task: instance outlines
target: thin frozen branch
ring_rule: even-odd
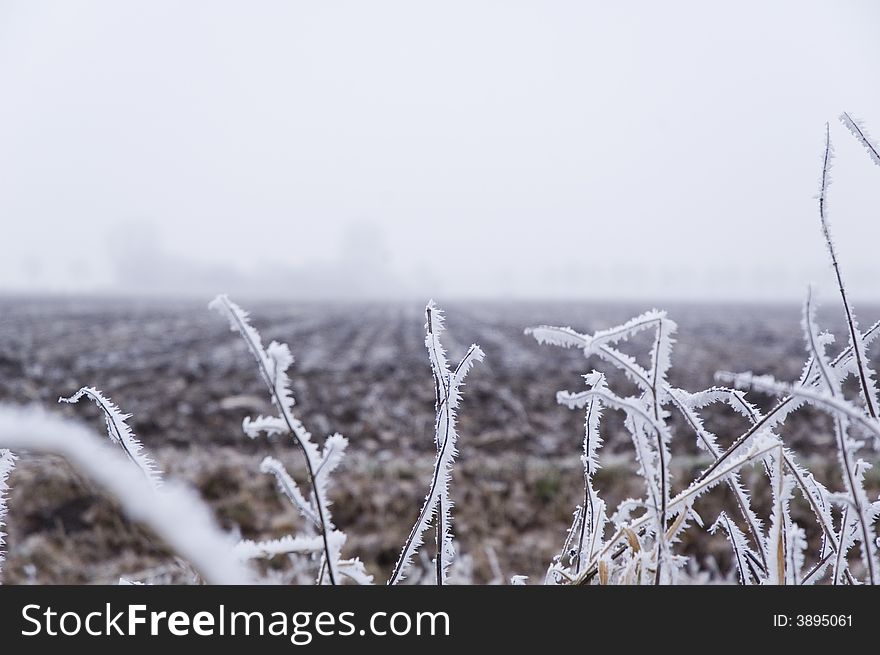
[[[4,525],[7,511],[7,503],[6,494],[8,490],[7,480],[9,475],[14,467],[15,461],[15,456],[10,450],[4,449],[0,449],[0,573],[2,573],[2,564],[4,560],[4,552],[3,547],[5,544],[4,539],[5,535],[2,530]]]
[[[253,436],[263,427],[270,433],[283,432],[290,433],[303,454],[315,501],[314,509],[324,546],[324,553],[330,584],[336,584],[336,557],[327,536],[332,529],[332,523],[326,491],[326,475],[322,481],[315,473],[323,457],[308,431],[293,413],[294,400],[286,371],[293,362],[293,358],[287,345],[273,341],[264,350],[259,333],[249,322],[249,315],[225,295],[219,295],[208,307],[217,311],[229,321],[231,330],[239,333],[257,362],[260,375],[269,390],[272,401],[279,413],[279,417],[265,418],[261,417],[252,423],[245,422],[244,427],[249,436]]]
[[[472,345],[454,372],[450,372],[445,353],[439,337],[444,329],[442,313],[432,300],[426,307],[426,331],[425,344],[428,352],[436,388],[436,415],[434,440],[437,452],[427,495],[417,518],[406,539],[388,583],[393,586],[403,580],[414,556],[423,542],[423,535],[435,517],[438,522],[436,526],[437,542],[436,570],[438,584],[444,584],[453,554],[451,523],[451,502],[448,492],[452,466],[457,450],[456,410],[461,397],[460,388],[472,363],[483,360],[484,354],[478,346]]]
[[[144,449],[142,444],[136,437],[127,422],[132,414],[123,414],[117,405],[94,387],[83,387],[71,396],[58,398],[59,403],[76,404],[81,398],[86,397],[93,401],[103,413],[109,438],[123,450],[126,455],[143,473],[148,480],[155,486],[159,486],[162,482],[162,473],[151,456]]]
[[[874,373],[869,366],[864,338],[859,330],[857,321],[846,292],[839,263],[831,233],[827,213],[827,192],[831,181],[830,176],[831,163],[833,158],[833,149],[830,138],[830,127],[826,122],[825,131],[825,144],[818,202],[821,227],[837,282],[846,317],[847,325],[863,400],[870,418],[876,419],[878,415],[877,402],[877,391],[874,379]]]
[[[872,140],[862,122],[854,118],[847,112],[843,112],[839,118],[843,124],[861,144],[866,150],[874,163],[880,166],[880,148]]]

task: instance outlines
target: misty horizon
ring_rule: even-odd
[[[257,11],[234,3],[151,3],[143,8],[95,0],[78,4],[6,2],[0,9],[0,144],[0,205],[6,254],[0,260],[0,294],[211,298],[218,293],[258,299],[448,299],[802,302],[810,283],[828,304],[837,293],[819,228],[816,198],[826,120],[837,152],[829,196],[830,217],[850,294],[857,300],[880,301],[874,245],[880,235],[880,173],[836,118],[845,109],[880,131],[880,89],[870,83],[880,56],[875,30],[880,9],[873,3],[750,3],[710,7],[697,3],[643,4],[639,11],[582,3],[453,3],[437,9],[396,2],[322,4],[319,8],[264,1]]]

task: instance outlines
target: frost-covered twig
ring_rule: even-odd
[[[273,475],[275,478],[279,489],[311,524],[320,530],[320,522],[311,504],[305,498],[300,491],[298,486],[281,462],[271,456],[267,456],[261,463],[260,468],[261,472]]]
[[[671,365],[671,349],[674,342],[673,335],[678,326],[667,318],[664,312],[659,312],[657,318],[654,344],[651,350],[651,400],[655,420],[663,425],[668,414],[662,409],[663,401],[661,397],[666,383],[666,376]],[[658,460],[661,506],[659,524],[662,530],[658,535],[659,548],[655,579],[656,585],[661,582],[662,562],[669,557],[666,535],[667,515],[667,508],[670,492],[671,477],[668,461],[671,457],[669,446],[671,439],[669,430],[656,432],[657,441],[656,446]]]
[[[581,518],[576,545],[573,572],[578,575],[583,564],[591,560],[599,543],[602,539],[606,521],[605,512],[605,503],[599,497],[593,486],[593,477],[600,467],[597,452],[602,443],[599,425],[602,409],[601,401],[597,398],[592,398],[586,407],[585,424],[582,459],[584,470],[584,499],[580,514]],[[604,376],[598,373],[586,380],[589,385],[592,381],[594,387],[604,385]]]
[[[58,403],[76,404],[82,397],[87,397],[95,403],[103,413],[107,431],[109,437],[115,444],[119,445],[132,462],[138,467],[152,484],[159,486],[162,481],[162,473],[151,456],[144,450],[143,445],[136,437],[127,422],[132,414],[123,414],[117,405],[110,399],[103,395],[101,391],[93,387],[83,387],[70,397],[59,397]]]
[[[846,317],[852,350],[854,355],[861,392],[868,414],[874,419],[878,418],[877,402],[877,390],[875,384],[873,371],[868,364],[866,347],[843,283],[842,275],[831,233],[827,215],[827,193],[830,182],[830,170],[833,157],[833,149],[830,138],[830,127],[826,122],[825,131],[825,144],[818,202],[821,227],[837,282]]]
[[[840,534],[842,538],[841,544],[836,551],[832,571],[832,582],[835,586],[840,583],[842,579],[842,572],[847,570],[847,554],[854,542],[854,536],[857,530],[857,526],[851,515],[849,504],[844,505],[840,521]]]
[[[309,554],[323,552],[323,546],[324,542],[320,534],[313,536],[287,536],[277,539],[256,542],[251,540],[243,540],[238,543],[235,548],[236,555],[243,560],[262,558],[270,558],[282,554]],[[334,548],[340,548],[345,539],[344,535],[337,531],[330,533],[328,540]]]
[[[866,129],[859,120],[855,119],[847,112],[843,112],[839,118],[846,128],[851,132],[867,151],[874,163],[880,166],[880,148],[872,140]]]
[[[548,583],[555,583],[560,575],[567,578],[578,574],[583,566],[591,560],[602,540],[607,518],[605,514],[605,503],[601,499],[593,486],[593,478],[599,467],[598,450],[603,443],[599,427],[602,411],[602,402],[596,395],[582,404],[585,409],[584,434],[581,459],[583,467],[584,485],[583,503],[575,508],[572,522],[561,552],[550,567],[545,578]],[[605,389],[605,379],[601,373],[594,372],[584,376],[587,387]],[[572,408],[582,406],[577,403],[569,403],[568,398],[557,394],[557,401]],[[567,557],[571,566],[567,569],[560,563]]]
[[[766,550],[770,556],[768,561],[769,567],[767,580],[768,584],[785,585],[790,581],[786,569],[786,555],[791,523],[789,505],[793,484],[790,477],[785,474],[782,455],[782,448],[781,443],[776,449],[771,468],[771,488],[773,500],[770,528],[768,532]]]
[[[744,535],[735,523],[722,511],[714,524],[708,530],[713,534],[720,528],[724,530],[730,543],[734,556],[734,560],[741,585],[750,585],[753,581],[760,582],[763,578],[763,574],[756,570],[752,563],[757,557],[747,543]]]
[[[238,543],[235,549],[237,556],[244,560],[248,560],[260,558],[270,558],[280,555],[311,555],[323,552],[323,540],[320,535],[310,536],[295,536],[289,535],[282,538],[257,542],[250,540],[244,540]],[[360,585],[370,585],[373,581],[372,575],[368,574],[363,564],[358,558],[346,560],[337,560],[337,571]],[[334,529],[328,537],[331,547],[335,552],[341,551],[346,539],[345,534]]]
[[[192,564],[210,584],[244,584],[252,581],[251,572],[235,557],[233,539],[218,528],[209,509],[193,490],[177,482],[167,481],[159,490],[130,465],[129,459],[85,427],[61,419],[36,408],[22,408],[3,406],[0,410],[0,447],[19,451],[30,450],[55,453],[65,458],[76,468],[90,477],[112,495],[131,519],[145,523],[174,550]]]
[[[6,500],[6,494],[8,490],[7,482],[8,476],[14,467],[15,457],[11,451],[6,449],[0,449],[0,573],[2,573],[2,564],[4,560],[4,553],[3,548],[5,535],[3,531],[4,524],[7,511]]]
[[[209,306],[226,317],[232,330],[240,334],[257,362],[261,377],[269,390],[272,401],[279,413],[279,417],[259,417],[255,420],[244,419],[243,427],[247,435],[253,438],[262,431],[268,434],[289,433],[303,453],[314,499],[314,513],[324,546],[324,554],[329,582],[336,585],[338,552],[331,548],[328,535],[333,528],[327,495],[328,476],[330,469],[334,468],[347,443],[344,438],[334,435],[334,444],[329,437],[322,453],[312,439],[311,435],[293,413],[294,400],[290,387],[290,381],[286,371],[293,362],[293,358],[287,345],[274,341],[264,349],[260,335],[250,323],[248,314],[225,295],[219,295]],[[327,456],[335,458],[335,464],[321,476],[320,471]],[[302,494],[297,491],[296,495],[302,499]]]
[[[484,354],[477,345],[472,345],[454,371],[449,370],[445,352],[439,338],[444,328],[442,311],[431,300],[426,307],[426,335],[425,342],[436,384],[436,399],[435,442],[437,453],[428,492],[418,517],[407,537],[388,583],[390,585],[398,584],[405,576],[413,557],[423,542],[423,534],[428,528],[433,518],[437,516],[437,532],[438,538],[436,567],[438,584],[444,584],[453,553],[451,526],[451,503],[448,493],[452,464],[457,451],[456,411],[461,397],[460,387],[473,363],[484,359]]]

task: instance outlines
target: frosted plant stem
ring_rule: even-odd
[[[119,445],[131,462],[139,468],[154,487],[161,485],[162,475],[153,458],[146,453],[141,443],[136,437],[127,422],[132,414],[123,414],[117,405],[94,387],[83,387],[70,397],[62,397],[58,398],[58,403],[76,404],[83,396],[89,398],[97,405],[104,415],[106,428],[111,441]]]
[[[845,569],[846,553],[843,552],[843,549],[839,549],[836,553],[832,576],[832,581],[834,585],[839,585],[840,573],[841,568]],[[850,507],[847,505],[844,507],[841,519],[841,527],[840,531],[842,540],[844,537],[845,532],[849,527],[850,523],[849,516]]]
[[[863,358],[863,338],[859,331],[846,293],[839,263],[829,227],[827,216],[827,191],[830,180],[829,176],[832,154],[829,123],[825,124],[825,143],[820,192],[818,200],[820,219],[823,234],[835,274],[839,292],[846,316],[851,345],[853,349],[861,391],[868,413],[873,419],[877,419],[877,410],[874,404],[876,400],[873,387],[869,381],[870,377],[866,370]]]
[[[435,434],[438,433],[442,412],[448,411],[449,387],[442,370],[441,355],[438,350],[438,341],[434,339],[429,339],[429,351],[432,374],[435,384]],[[436,557],[435,564],[436,582],[439,587],[443,585],[444,526],[443,522],[444,512],[442,495],[437,501],[437,519],[435,527]],[[432,314],[434,307],[430,305],[426,308],[427,321],[426,326],[429,335],[433,334],[434,323]],[[449,419],[448,414],[445,418],[446,432],[442,441],[445,442],[448,437]],[[437,446],[438,454],[440,450],[440,444],[438,440]]]
[[[284,401],[281,397],[274,383],[272,374],[266,368],[260,348],[251,339],[249,326],[242,319],[239,312],[227,309],[227,315],[235,322],[237,330],[243,338],[257,361],[261,374],[279,411],[281,417],[304,456],[308,475],[315,498],[316,511],[324,547],[324,556],[328,564],[328,576],[331,586],[336,584],[334,568],[330,563],[333,556],[328,539],[327,523],[323,509],[324,504],[320,492],[311,458],[299,433],[299,422],[291,421]],[[227,308],[230,302],[224,298]]]
[[[863,146],[867,151],[872,160],[878,165],[880,165],[880,148],[872,142],[868,135],[858,121],[853,118],[848,112],[843,112],[840,116],[841,121],[850,131]]]
[[[862,549],[870,583],[875,584],[874,558],[871,547],[871,539],[862,501],[863,491],[860,484],[856,479],[852,458],[854,449],[847,437],[847,422],[836,411],[833,415],[836,438],[840,461],[850,502],[857,516],[862,534]],[[818,343],[813,318],[815,309],[812,303],[812,294],[808,292],[804,315],[804,327],[808,345],[828,393],[835,399],[842,396],[839,380],[833,375],[833,368],[826,363],[824,356],[824,349]],[[844,544],[844,530],[848,527],[844,521],[841,528],[839,543]],[[852,343],[856,355],[860,352],[854,337]],[[826,126],[826,158],[829,145],[827,139],[827,123]],[[829,235],[828,246],[834,256]],[[868,390],[865,389],[865,398],[869,397]],[[840,553],[837,561],[840,561]]]
[[[0,573],[2,573],[2,565],[4,558],[4,554],[2,548],[4,545],[4,534],[2,530],[7,510],[6,503],[6,495],[8,488],[7,479],[13,468],[15,463],[15,455],[9,450],[0,448]]]
[[[431,300],[426,307],[426,333],[425,342],[435,381],[435,400],[436,416],[434,436],[437,452],[428,491],[418,516],[408,535],[388,582],[389,586],[398,584],[405,576],[413,557],[423,542],[423,534],[430,526],[432,518],[438,517],[434,527],[438,540],[435,566],[438,586],[444,584],[452,553],[451,510],[452,503],[448,495],[449,482],[456,450],[457,432],[455,427],[456,411],[461,396],[460,387],[474,362],[482,361],[484,354],[476,344],[471,346],[454,371],[450,372],[439,335],[443,330],[443,316],[438,307]]]
[[[655,585],[659,585],[661,581],[662,561],[666,554],[667,546],[665,536],[667,517],[667,506],[668,502],[666,448],[660,431],[656,431],[659,472],[660,494],[660,515],[658,521],[661,529],[657,537],[657,563],[654,581]],[[654,419],[659,423],[661,419],[658,388],[659,366],[660,359],[659,354],[663,336],[662,331],[665,323],[661,320],[657,322],[657,331],[654,355],[654,364],[652,368],[651,389],[653,404]]]

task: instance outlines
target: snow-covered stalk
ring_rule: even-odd
[[[167,481],[158,489],[136,469],[124,455],[90,430],[36,408],[0,407],[0,448],[54,453],[63,457],[112,495],[129,518],[147,525],[176,552],[194,566],[207,582],[215,584],[245,584],[253,580],[249,570],[234,553],[234,540],[217,526],[211,512],[195,491],[177,482]]]
[[[330,584],[336,584],[338,551],[331,547],[329,535],[333,528],[327,492],[330,471],[337,465],[347,442],[337,434],[327,439],[322,452],[314,442],[309,433],[293,412],[294,401],[287,370],[294,360],[287,345],[273,341],[264,349],[259,332],[250,324],[248,314],[225,295],[219,295],[209,306],[228,319],[232,330],[240,334],[257,362],[260,375],[269,390],[272,402],[280,415],[271,417],[246,418],[243,423],[244,433],[253,438],[260,434],[291,434],[295,442],[303,453],[314,499],[313,512],[324,547],[324,559]],[[336,463],[331,467],[323,466],[332,457]],[[297,491],[296,496],[303,498],[302,494]]]
[[[854,118],[847,112],[843,112],[839,118],[843,124],[861,144],[866,150],[874,163],[880,166],[880,147],[873,142],[864,125],[858,120]]]
[[[260,471],[274,476],[279,489],[308,522],[310,526],[320,531],[321,522],[312,504],[304,498],[298,486],[281,462],[272,457],[265,457],[261,464]],[[328,437],[325,442],[316,474],[316,479],[319,486],[325,489],[329,484],[330,476],[340,464],[348,444],[347,439],[338,433]],[[329,523],[330,534],[327,540],[330,546],[331,558],[323,557],[317,583],[323,584],[330,571],[330,565],[344,574],[342,570],[341,550],[347,535],[335,529],[328,509],[326,516]]]
[[[665,419],[669,416],[662,407],[666,376],[671,365],[671,349],[674,342],[673,335],[677,327],[675,323],[670,321],[662,311],[658,316],[654,344],[651,351],[651,400],[654,419],[665,427]],[[655,584],[660,584],[662,577],[662,564],[665,559],[669,559],[668,544],[666,537],[667,516],[671,479],[668,461],[671,457],[669,446],[671,436],[668,430],[655,431],[661,506],[659,519],[658,548],[657,564],[655,572]]]
[[[836,552],[832,572],[832,583],[836,585],[840,584],[843,579],[842,573],[847,570],[847,555],[849,550],[854,543],[854,537],[857,530],[857,526],[851,514],[849,505],[844,505],[840,523],[840,535],[842,538],[841,545]]]
[[[83,387],[70,397],[59,397],[58,403],[76,404],[81,398],[86,397],[93,401],[103,413],[108,435],[112,442],[120,446],[126,455],[142,472],[147,479],[156,487],[162,484],[162,473],[151,456],[144,449],[142,444],[137,438],[127,422],[132,414],[123,414],[117,405],[94,387]]]
[[[602,439],[599,428],[602,409],[601,401],[594,398],[587,403],[584,425],[585,431],[583,443],[582,462],[584,469],[584,498],[580,513],[581,518],[574,550],[573,574],[578,574],[583,566],[593,558],[597,546],[602,540],[606,520],[604,511],[605,505],[598,495],[593,485],[593,477],[600,467],[597,453],[602,444]],[[598,373],[586,379],[588,384],[592,383],[594,387],[605,384],[604,376]]]
[[[791,521],[789,510],[789,505],[792,489],[791,477],[786,475],[783,464],[782,449],[781,444],[776,450],[769,466],[771,470],[771,488],[773,499],[773,510],[771,516],[771,522],[767,537],[767,543],[765,549],[769,555],[768,562],[768,575],[766,580],[767,584],[784,585],[788,583],[790,575],[786,569],[788,543]]]
[[[283,554],[311,554],[323,552],[323,540],[321,535],[295,536],[288,535],[277,539],[259,541],[243,540],[238,543],[235,548],[236,555],[243,560],[262,558],[270,558]],[[341,547],[344,537],[340,532],[334,531],[329,539],[332,545]]]
[[[472,345],[454,370],[450,371],[440,336],[444,329],[442,311],[431,300],[426,307],[426,333],[425,344],[428,352],[436,387],[436,414],[434,439],[437,452],[428,492],[418,517],[407,537],[388,584],[397,584],[403,580],[414,556],[423,542],[423,534],[430,526],[432,520],[436,517],[437,553],[435,564],[438,585],[445,583],[454,550],[452,543],[451,518],[451,501],[449,497],[449,486],[452,464],[457,453],[456,411],[461,398],[461,386],[474,362],[483,361],[484,353],[476,344]]]
[[[745,586],[762,581],[764,577],[763,572],[755,564],[760,564],[755,553],[749,546],[744,535],[737,525],[722,510],[714,524],[708,530],[713,534],[720,529],[724,531],[731,546],[740,584]]]
[[[831,163],[833,158],[833,149],[830,138],[830,126],[826,122],[825,131],[825,143],[818,201],[821,228],[835,275],[846,318],[851,347],[853,351],[862,397],[869,415],[872,419],[878,418],[878,402],[873,370],[869,366],[864,338],[859,329],[857,321],[846,292],[839,263],[830,230],[827,214],[827,191],[831,181],[830,176]],[[851,122],[852,127],[858,129],[854,122]]]
[[[3,528],[7,511],[6,500],[6,494],[8,490],[7,479],[14,466],[15,460],[15,456],[10,450],[4,449],[0,449],[0,573],[2,573],[2,564],[4,560],[4,555],[3,546],[5,545]]]
[[[791,521],[788,527],[788,535],[786,557],[787,584],[792,585],[802,584],[804,578],[803,571],[805,560],[805,553],[808,546],[805,530],[799,525],[795,521]]]
[[[311,504],[302,494],[298,486],[281,462],[268,455],[261,463],[260,468],[261,472],[274,475],[279,491],[290,500],[293,505],[309,523],[319,529],[321,524]]]
[[[319,535],[298,536],[288,535],[277,539],[261,541],[243,540],[238,543],[235,549],[237,556],[243,560],[248,560],[260,558],[272,558],[279,555],[314,555],[318,553],[323,553],[323,538]],[[337,561],[337,571],[344,576],[361,585],[370,585],[373,581],[372,575],[368,574],[363,564],[357,557],[353,559]],[[327,538],[334,552],[341,552],[347,536],[338,530],[333,530]]]
[[[546,582],[553,584],[557,582],[560,575],[564,578],[576,575],[592,560],[597,548],[601,543],[607,518],[605,514],[605,504],[601,499],[593,486],[593,477],[599,468],[598,451],[602,444],[600,425],[602,404],[598,397],[593,397],[585,403],[584,435],[581,459],[583,467],[584,491],[582,504],[577,506],[561,552],[549,568],[545,577]],[[605,388],[605,377],[600,373],[594,372],[584,376],[587,386],[593,388]],[[561,396],[557,395],[557,401],[570,407],[577,407],[576,403],[570,403]],[[569,567],[563,567],[562,563],[567,557],[569,562]]]

